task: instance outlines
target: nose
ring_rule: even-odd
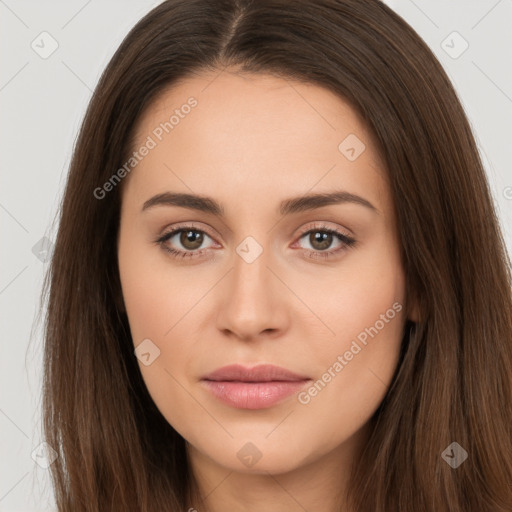
[[[222,290],[219,295],[218,312],[216,317],[217,327],[226,335],[248,341],[260,338],[276,337],[280,335],[287,329],[289,321],[289,309],[286,304],[290,297],[286,295],[287,288],[277,276],[278,272],[272,265],[269,251],[265,250],[253,261],[249,263],[235,251],[233,261],[233,268],[223,280]]]

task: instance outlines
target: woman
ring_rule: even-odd
[[[486,178],[467,119],[449,79],[425,43],[400,17],[379,1],[335,0],[296,1],[168,0],[146,15],[129,33],[105,70],[87,111],[73,155],[51,267],[45,284],[49,294],[45,352],[44,416],[46,440],[60,455],[51,467],[59,511],[265,510],[424,511],[503,511],[512,509],[512,306],[510,266]]]

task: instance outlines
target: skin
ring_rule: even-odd
[[[138,363],[150,394],[164,417],[186,439],[191,466],[205,501],[189,505],[205,511],[334,511],[343,501],[350,463],[357,458],[370,433],[368,422],[384,397],[396,368],[405,319],[416,320],[416,308],[406,304],[404,275],[392,198],[383,165],[371,135],[349,104],[324,88],[268,75],[240,74],[229,68],[221,73],[196,74],[162,94],[145,112],[137,125],[135,149],[139,147],[155,129],[192,96],[199,102],[135,167],[123,182],[118,254],[122,293],[135,348],[148,338],[161,352],[148,366]],[[296,394],[269,408],[256,410],[238,409],[219,401],[199,382],[202,376],[224,365],[271,363],[318,381],[363,330],[373,325],[396,302],[403,308],[393,317],[308,403],[300,403]],[[367,199],[378,211],[353,203],[335,204],[282,217],[277,209],[282,200],[316,192],[327,192],[342,189]],[[225,208],[225,218],[179,206],[159,205],[141,212],[145,200],[167,191],[193,193],[213,198]],[[201,244],[182,244],[178,233],[166,245],[184,251],[207,250],[197,258],[174,258],[154,241],[175,226],[192,223],[206,233]],[[330,258],[310,257],[311,252],[322,253],[321,244],[302,234],[320,224],[355,238],[357,244],[347,248],[334,236],[323,251],[341,250]],[[337,145],[353,132],[367,147],[353,162],[340,152]],[[264,251],[250,264],[235,250],[247,236],[252,236]],[[251,468],[240,460],[236,454],[250,441],[262,456]]]

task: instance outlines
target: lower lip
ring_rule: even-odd
[[[301,390],[309,380],[297,381],[244,382],[238,381],[214,381],[202,380],[212,394],[225,403],[236,408],[247,409],[261,409],[270,407],[276,404],[285,398]]]

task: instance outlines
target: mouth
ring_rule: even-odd
[[[270,365],[261,365],[250,368],[239,365],[230,365],[221,368],[205,376],[201,380],[206,389],[222,402],[233,407],[243,409],[262,409],[272,407],[286,398],[302,389],[305,385],[311,381],[309,377],[297,374],[281,367]]]

